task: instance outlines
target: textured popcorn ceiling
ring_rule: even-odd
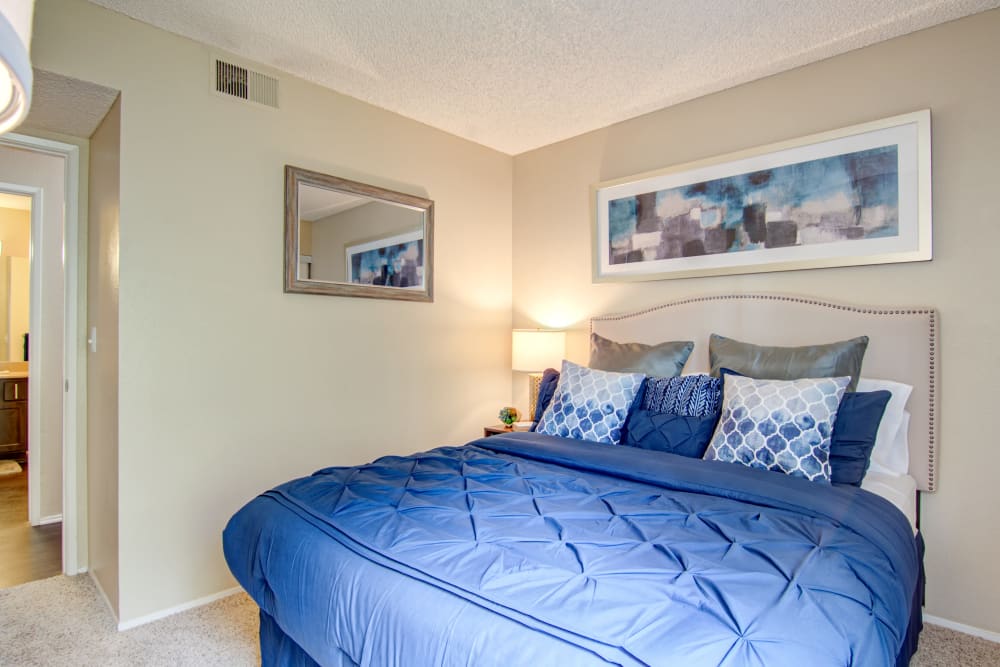
[[[21,131],[41,130],[66,134],[82,138],[90,138],[118,96],[118,91],[98,85],[35,68],[33,74],[32,103]]]
[[[1000,0],[458,0],[95,0],[96,4],[292,74],[501,151],[516,154],[712,92],[1000,5]]]

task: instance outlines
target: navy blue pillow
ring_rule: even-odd
[[[635,405],[623,429],[622,444],[646,449],[669,452],[691,457],[702,457],[713,435],[721,410],[722,380],[704,375],[692,375],[672,378],[647,378],[641,403]]]
[[[539,386],[539,391],[536,403],[536,409],[532,419],[537,424],[541,419],[543,413],[553,398],[558,383],[560,372],[554,369],[551,368],[544,370],[542,379]],[[532,426],[531,430],[535,430],[535,426]]]
[[[668,452],[699,459],[703,456],[715,429],[719,414],[702,417],[696,417],[667,413],[660,413],[643,409],[635,409],[629,416],[622,444],[645,449]]]
[[[832,483],[860,486],[869,465],[879,426],[886,407],[891,397],[891,391],[880,390],[871,392],[851,392],[845,393],[840,405],[831,438],[830,462]]]

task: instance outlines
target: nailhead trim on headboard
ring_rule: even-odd
[[[937,329],[936,325],[937,313],[934,309],[914,311],[914,314],[927,314],[929,321],[929,366],[928,370],[929,376],[928,422],[929,427],[928,440],[929,444],[928,451],[928,483],[929,491],[934,491],[936,487],[936,453],[937,445],[935,433],[937,416],[935,412],[936,384],[936,353]]]
[[[637,311],[592,317],[590,327],[593,333],[593,321],[619,321],[638,317],[673,307],[701,302],[732,300],[736,301],[755,300],[791,302],[865,314],[881,316],[910,315],[926,316],[928,321],[928,377],[929,381],[928,402],[928,491],[934,491],[936,486],[937,440],[937,414],[935,410],[938,366],[937,361],[938,314],[936,309],[928,307],[905,307],[901,308],[858,306],[834,303],[813,298],[768,294],[723,294],[685,298]]]

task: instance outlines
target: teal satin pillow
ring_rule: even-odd
[[[648,376],[667,377],[680,376],[684,366],[694,347],[693,341],[672,341],[651,345],[639,343],[620,343],[592,333],[589,368],[600,370],[619,372],[642,373]]]
[[[712,334],[709,344],[710,375],[718,378],[723,367],[756,379],[793,380],[807,378],[818,378],[851,376],[847,391],[855,392],[869,339],[867,335],[834,343],[796,347],[760,346]]]

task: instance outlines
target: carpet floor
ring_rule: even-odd
[[[85,575],[74,577],[59,576],[0,590],[0,617],[5,634],[0,644],[0,667],[182,666],[186,667],[255,665],[260,663],[257,641],[257,608],[250,598],[242,593],[123,632],[118,632],[111,614],[90,577]]]
[[[0,617],[5,633],[0,645],[0,667],[178,666],[183,667],[258,665],[260,661],[257,640],[257,606],[243,593],[130,630],[118,632],[110,614],[91,579],[87,576],[69,577],[60,576],[0,590]],[[911,663],[912,667],[1000,667],[1000,644],[994,643],[937,626],[925,625],[918,652]]]

